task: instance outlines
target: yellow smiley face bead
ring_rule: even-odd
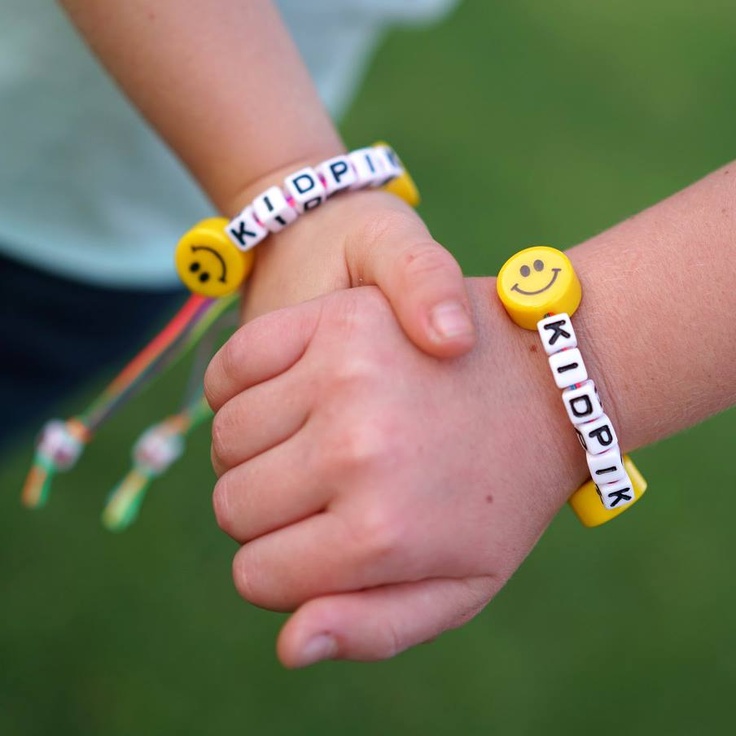
[[[213,298],[223,297],[237,291],[252,269],[254,257],[253,251],[244,252],[237,248],[228,237],[225,230],[229,222],[226,218],[210,218],[200,222],[186,233],[180,240],[175,251],[175,265],[180,278],[187,288],[195,294]]]
[[[538,321],[548,314],[566,313],[571,316],[580,304],[582,294],[580,282],[569,259],[563,252],[548,246],[533,246],[516,253],[502,266],[497,279],[497,293],[504,307],[513,321],[521,327],[530,330],[536,330]]]

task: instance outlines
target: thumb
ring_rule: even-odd
[[[346,242],[346,258],[353,285],[376,283],[390,302],[398,320],[409,337],[419,348],[436,357],[455,357],[468,352],[475,343],[475,332],[461,270],[453,256],[433,239],[421,219],[397,200],[391,208],[384,209],[379,220],[372,218],[356,229]]]
[[[491,576],[463,579],[441,578],[393,585],[350,593],[333,595],[311,600],[299,608],[286,623],[280,634],[277,646],[279,658],[285,666],[292,668],[304,667],[326,659],[342,659],[365,661],[387,659],[412,646],[432,639],[447,630],[464,624],[480,611],[501,585]]]

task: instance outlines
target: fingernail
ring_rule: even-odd
[[[338,649],[337,641],[329,634],[319,634],[310,639],[303,648],[298,666],[305,667],[321,661],[334,658],[337,655]]]
[[[430,314],[430,324],[436,341],[442,341],[473,334],[474,328],[466,309],[458,302],[445,302],[434,307]]]

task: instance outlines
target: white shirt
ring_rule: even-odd
[[[178,239],[195,222],[212,214],[212,207],[184,169],[119,92],[79,38],[60,9],[51,0],[0,0],[0,251],[38,267],[71,278],[108,286],[167,287],[177,283],[171,254]],[[457,0],[278,0],[278,5],[329,110],[336,117],[345,109],[380,38],[391,23],[433,20],[449,9]]]

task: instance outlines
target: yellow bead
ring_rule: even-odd
[[[518,325],[526,329],[535,330],[538,321],[549,313],[566,313],[571,317],[579,305],[582,297],[581,285],[570,261],[563,252],[548,246],[533,246],[516,253],[502,266],[497,279],[497,290],[499,298],[512,320]]]
[[[402,174],[389,182],[383,186],[384,190],[389,192],[400,198],[412,207],[416,207],[420,204],[421,198],[417,186],[408,172],[405,169]]]
[[[571,497],[568,502],[582,524],[587,527],[594,527],[599,526],[622,514],[641,498],[647,488],[647,483],[632,461],[630,457],[625,455],[623,461],[634,491],[634,500],[622,507],[610,510],[605,508],[596,490],[595,485],[591,479],[581,486]]]
[[[403,173],[383,186],[383,190],[393,194],[403,200],[412,207],[415,208],[421,203],[421,197],[418,188],[402,162]],[[393,150],[385,141],[377,141],[373,146],[387,146],[395,157]]]
[[[178,243],[175,253],[175,262],[177,271],[182,281],[189,290],[196,294],[214,298],[222,297],[237,291],[249,274],[252,268],[254,257],[253,251],[244,252],[238,249],[228,237],[225,231],[229,221],[224,218],[210,218],[200,222],[185,234]]]

